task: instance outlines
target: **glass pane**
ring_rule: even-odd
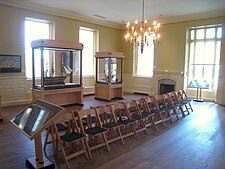
[[[138,49],[138,54],[137,58],[138,56],[137,67],[137,75],[141,76],[145,76],[149,77],[153,75],[153,62],[154,50],[153,46],[149,45],[151,46],[146,46],[144,49],[143,53],[142,54],[139,46]]]
[[[196,39],[204,39],[204,30],[206,29],[200,29],[196,30]]]
[[[216,44],[216,53],[215,64],[219,64],[221,51],[221,41],[217,41]]]
[[[215,28],[209,28],[207,29],[206,30],[206,37],[207,39],[211,38],[215,38]]]
[[[213,86],[213,90],[217,90],[218,83],[219,73],[219,65],[216,65],[215,68],[214,75]]]
[[[215,55],[214,57],[215,53],[215,43],[212,41],[208,41],[210,42],[206,42],[205,45],[205,57],[203,61],[202,59],[203,63],[208,64],[214,64],[214,59]]]
[[[211,84],[212,80],[213,75],[212,77],[213,70],[213,66],[211,65],[209,66],[205,65],[203,71],[204,69],[204,73],[203,78],[205,80],[210,84]]]
[[[82,42],[84,46],[83,53],[82,58],[83,56],[82,71],[82,75],[94,75],[94,56],[95,52],[94,49],[94,32],[89,30],[80,29],[79,34],[79,41],[81,44]]]
[[[33,40],[42,39],[50,39],[50,33],[49,35],[50,29],[50,24],[48,23],[39,22],[35,21],[27,20],[25,22],[25,59],[26,77],[28,78],[32,78],[32,52],[31,43]],[[35,62],[36,66],[36,67],[40,68],[40,62]],[[38,72],[38,77],[40,77],[40,75]],[[46,61],[48,60],[46,57]],[[45,64],[44,66],[46,66]]]
[[[204,42],[197,42],[196,45],[195,55],[195,59],[194,63],[197,64],[202,64],[204,61]]]
[[[220,28],[217,28],[217,38],[222,38],[222,27],[218,27]]]
[[[194,77],[194,79],[202,79],[203,77],[202,78],[203,72],[203,66],[201,65],[195,65],[194,69],[195,68],[194,74],[195,72]]]
[[[194,40],[195,36],[195,30],[191,30],[191,40]]]
[[[193,41],[190,45],[190,56],[189,63],[192,64],[194,63],[194,43]]]

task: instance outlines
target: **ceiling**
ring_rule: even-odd
[[[37,11],[67,17],[98,24],[120,28],[128,21],[134,22],[136,19],[141,20],[142,16],[142,0],[0,0],[1,4],[9,5],[27,9],[31,9]],[[145,0],[145,18],[149,20],[156,19],[162,23],[177,22],[186,20],[199,19],[218,16],[225,16],[225,0]]]

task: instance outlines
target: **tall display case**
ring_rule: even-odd
[[[54,40],[40,39],[41,40],[36,40],[31,43],[32,48],[32,52],[33,80],[32,97],[33,101],[40,99],[59,105],[79,104],[83,106],[83,98],[82,75],[82,54],[83,44],[79,43],[58,41]]]
[[[124,57],[124,53],[120,52],[96,52],[96,75],[95,94],[95,98],[100,99],[106,100],[110,101],[113,98],[123,98],[123,71]]]

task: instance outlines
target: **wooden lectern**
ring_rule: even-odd
[[[11,121],[17,128],[27,136],[30,140],[34,139],[35,147],[35,155],[37,156],[27,159],[26,160],[26,164],[27,168],[34,169],[54,169],[55,165],[49,161],[46,157],[43,156],[42,147],[42,131],[43,131],[51,125],[54,121],[62,116],[64,112],[64,108],[58,106],[47,102],[42,100],[36,100],[34,103],[29,106],[23,111],[15,116]]]

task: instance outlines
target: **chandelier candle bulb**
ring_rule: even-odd
[[[137,45],[141,47],[141,53],[143,53],[144,47],[149,45],[152,38],[153,40],[154,45],[156,42],[159,43],[160,35],[159,33],[160,29],[160,23],[158,23],[155,19],[150,26],[150,24],[146,24],[148,23],[147,19],[144,19],[144,0],[143,1],[143,11],[142,20],[139,25],[138,19],[137,21],[136,19],[133,25],[129,22],[127,22],[126,27],[127,32],[125,36],[125,38],[126,42],[133,43],[136,47]]]

